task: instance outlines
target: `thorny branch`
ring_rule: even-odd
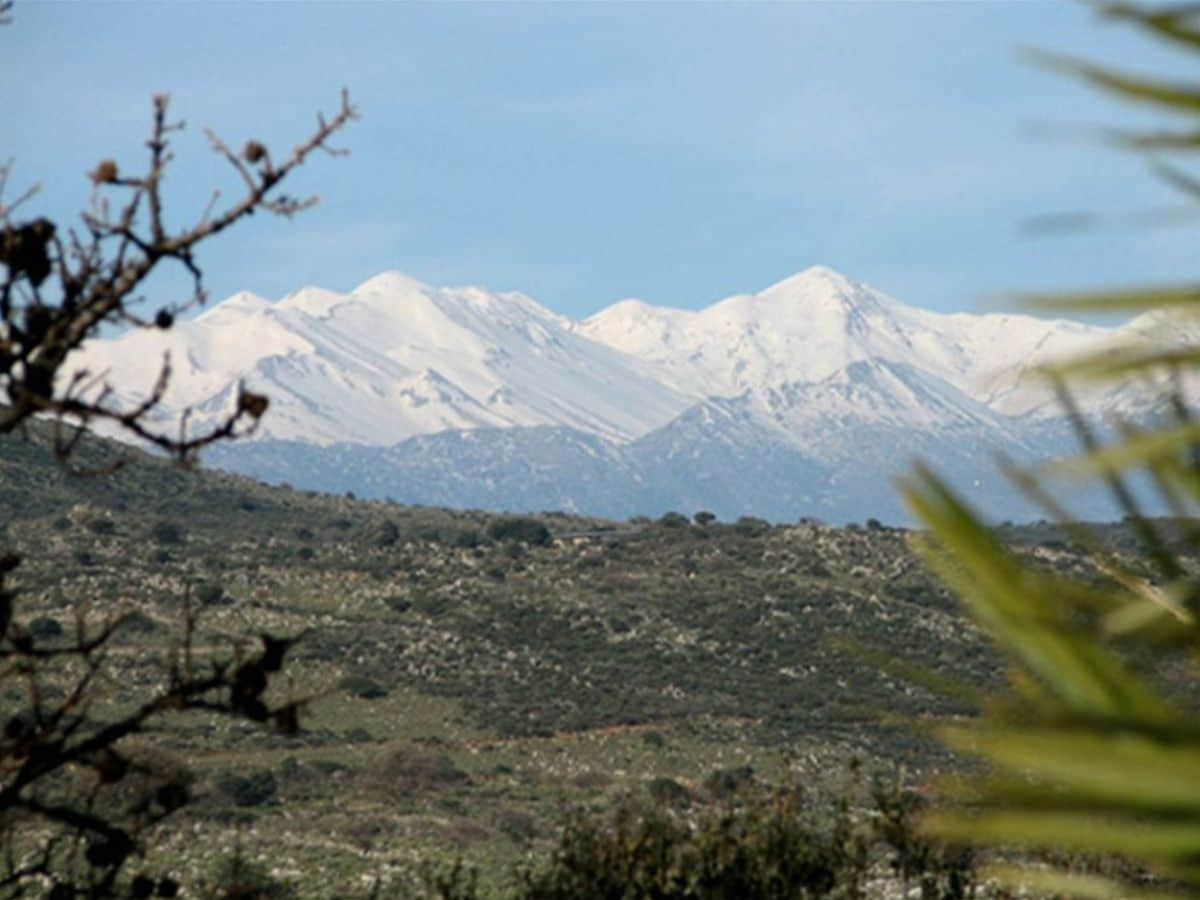
[[[198,245],[260,210],[287,218],[314,205],[316,197],[297,198],[281,192],[281,183],[317,150],[337,156],[347,152],[330,144],[331,138],[359,116],[344,90],[336,116],[318,115],[316,129],[277,165],[267,147],[251,139],[238,154],[212,132],[206,132],[212,149],[226,159],[244,184],[240,198],[222,210],[215,210],[216,195],[192,226],[172,232],[163,217],[162,183],[173,158],[170,140],[184,125],[170,119],[168,96],[155,95],[146,171],[125,175],[113,159],[102,160],[88,175],[94,187],[89,210],[82,215],[82,231],[67,229],[44,217],[17,221],[15,213],[37,193],[34,185],[6,204],[4,190],[12,174],[12,162],[0,165],[0,404],[0,435],[13,430],[34,417],[52,417],[58,424],[56,450],[65,459],[78,441],[81,428],[104,422],[187,463],[205,445],[247,434],[256,427],[268,404],[267,398],[240,388],[234,406],[223,420],[201,432],[189,433],[186,411],[176,429],[164,427],[155,419],[172,376],[169,358],[165,360],[144,401],[122,406],[106,374],[71,369],[71,355],[105,323],[169,330],[179,314],[206,302],[203,278],[195,257]],[[192,292],[188,300],[159,308],[149,320],[134,311],[147,278],[165,262],[182,266],[191,278]]]

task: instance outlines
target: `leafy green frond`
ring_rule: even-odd
[[[1024,307],[1040,311],[1052,311],[1072,313],[1136,313],[1176,307],[1200,308],[1200,286],[1189,284],[1181,285],[1174,284],[1157,286],[1147,285],[1111,290],[1089,290],[1072,293],[1067,292],[1056,294],[1034,293],[1017,295],[1017,299]]]
[[[1185,316],[1200,312],[1200,286],[1192,283],[1026,296],[1024,303],[1045,310],[1104,314],[1163,311],[1162,328],[1146,329],[1126,346],[1112,346],[1044,368],[1084,449],[1078,455],[1033,467],[1005,466],[1006,475],[1089,553],[1102,577],[1047,575],[1005,549],[974,513],[928,471],[919,468],[903,485],[911,511],[930,529],[920,543],[926,560],[1015,663],[1012,690],[987,699],[977,720],[944,725],[940,734],[948,745],[985,763],[985,773],[941,782],[943,803],[925,822],[930,834],[970,843],[1111,855],[1150,869],[1157,880],[1128,872],[1116,878],[1024,866],[994,867],[989,874],[1027,893],[1149,900],[1200,893],[1200,713],[1165,699],[1194,688],[1162,681],[1164,650],[1200,650],[1200,522],[1192,517],[1200,506],[1200,423],[1192,416],[1179,373],[1200,369],[1200,347],[1186,344]],[[1130,74],[1059,54],[1033,53],[1034,60],[1126,100],[1174,113],[1200,116],[1200,88]],[[1144,572],[1117,565],[1091,530],[1073,521],[1049,488],[1055,478],[1109,492],[1146,557]],[[1105,440],[1075,405],[1065,383],[1127,381],[1137,377],[1160,389],[1165,421],[1110,421],[1116,436]],[[1092,3],[1102,15],[1136,25],[1159,38],[1200,53],[1200,4],[1152,6],[1117,0]],[[1108,132],[1110,138],[1135,150],[1200,150],[1200,130],[1194,123],[1154,133]],[[1129,475],[1144,475],[1175,519],[1168,523],[1150,521]],[[1154,173],[1192,200],[1200,199],[1200,178],[1174,165],[1156,161]],[[1175,654],[1170,670],[1175,679],[1186,660]]]
[[[1196,825],[1200,829],[1200,734],[1186,728],[1163,727],[1154,731],[1122,729],[1105,722],[1091,728],[1072,726],[946,726],[941,734],[950,746],[984,757],[999,768],[1016,773],[1041,785],[1042,791],[1037,803],[1051,807],[1085,805],[1093,809],[1156,812],[1169,816],[1185,815],[1197,817]],[[985,790],[981,800],[1006,806],[1012,799],[1010,791]]]
[[[1072,75],[1123,99],[1153,104],[1177,112],[1196,114],[1200,112],[1200,91],[1190,86],[1157,81],[1116,71],[1065,55],[1038,50],[1027,50],[1026,55],[1036,63],[1045,67]]]
[[[1200,347],[1164,347],[1140,345],[1113,345],[1105,348],[1101,351],[1083,354],[1070,359],[1058,360],[1040,367],[1036,372],[1047,380],[1078,379],[1090,381],[1103,381],[1147,373],[1159,374],[1164,371],[1200,364]]]
[[[1170,716],[1170,709],[1134,676],[1119,660],[1070,621],[1062,608],[1042,602],[1042,580],[1018,563],[971,511],[929,471],[920,467],[902,488],[907,505],[930,527],[930,539],[918,546],[927,562],[966,603],[978,622],[1072,713],[1103,717],[1132,716],[1144,722]]]
[[[1130,3],[1110,3],[1103,2],[1094,4],[1099,12],[1104,16],[1129,22],[1146,29],[1163,38],[1190,47],[1200,49],[1200,12],[1194,4],[1177,4],[1153,9]]]
[[[1164,891],[1129,887],[1128,883],[1097,875],[1046,869],[1037,869],[1007,865],[994,865],[983,868],[984,877],[1035,896],[1062,896],[1075,897],[1081,900],[1178,900],[1178,895]]]
[[[1118,474],[1137,467],[1157,465],[1190,449],[1200,438],[1200,423],[1190,423],[1162,430],[1140,433],[1126,440],[1074,457],[1054,461],[1042,467],[1043,473],[1079,480],[1091,479],[1108,474]]]

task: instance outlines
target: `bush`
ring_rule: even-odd
[[[664,514],[657,520],[657,524],[662,527],[669,528],[680,528],[687,527],[690,523],[689,519],[685,516],[677,512],[671,511]]]
[[[412,602],[407,597],[397,595],[386,598],[385,603],[392,611],[401,614],[407,612],[412,606]]]
[[[552,540],[552,535],[546,525],[536,518],[528,517],[510,517],[495,521],[487,528],[487,535],[494,540],[501,542],[510,541],[533,546],[544,546],[550,544]]]
[[[222,863],[216,875],[217,889],[215,896],[218,900],[289,900],[296,895],[291,886],[275,878],[259,863],[245,859],[240,849]]]
[[[100,536],[108,536],[114,534],[116,530],[115,523],[109,518],[100,516],[89,519],[85,526],[93,533]]]
[[[451,540],[452,546],[463,549],[472,549],[481,545],[484,541],[484,537],[477,529],[463,529],[455,534]]]
[[[705,780],[704,787],[709,796],[718,800],[729,800],[754,784],[755,776],[753,768],[749,766],[714,770]]]
[[[203,582],[196,587],[195,592],[195,597],[198,603],[205,605],[220,605],[228,601],[222,585],[216,582]]]
[[[399,540],[401,536],[400,530],[393,521],[387,520],[382,523],[377,530],[374,542],[377,547],[384,548],[390,547],[396,544]]]
[[[31,621],[27,628],[29,635],[37,641],[46,641],[61,636],[63,632],[61,624],[53,617],[42,616]]]
[[[383,759],[373,779],[382,787],[395,796],[405,797],[417,792],[434,791],[462,784],[468,780],[468,776],[456,766],[446,754],[420,746],[408,746],[393,751]]]
[[[164,545],[174,545],[183,544],[185,537],[184,529],[177,523],[170,521],[160,521],[154,525],[151,531],[151,537],[158,543]]]
[[[386,697],[389,692],[382,685],[367,677],[352,675],[342,678],[338,685],[341,690],[353,696],[370,700]]]
[[[843,806],[833,818],[817,824],[804,813],[805,804],[794,791],[779,791],[738,807],[704,809],[693,818],[626,798],[610,815],[581,817],[565,828],[549,860],[522,873],[521,897],[531,900],[604,900],[611,898],[655,897],[665,900],[700,900],[704,898],[737,898],[741,900],[784,900],[833,896],[859,897],[869,864],[868,844]]]
[[[692,792],[674,779],[667,777],[659,777],[651,780],[646,785],[647,793],[659,805],[673,808],[688,805],[692,800]]]
[[[228,773],[221,777],[217,783],[218,789],[239,807],[259,807],[274,802],[277,794],[277,784],[274,774],[269,770],[261,769],[244,776],[232,773]]]
[[[749,536],[755,536],[763,534],[770,530],[770,523],[761,518],[752,516],[743,516],[738,518],[734,526],[737,533]]]

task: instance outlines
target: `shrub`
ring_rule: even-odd
[[[269,770],[261,769],[246,775],[227,773],[218,780],[217,787],[238,807],[258,807],[274,802],[277,794],[277,784],[274,774]]]
[[[510,541],[533,546],[544,546],[550,544],[552,540],[552,534],[543,522],[535,518],[529,517],[508,517],[493,522],[487,529],[487,535],[495,541]]]
[[[412,606],[411,600],[403,596],[396,595],[386,598],[385,603],[392,611],[401,614],[407,612]]]
[[[484,541],[484,537],[477,529],[464,529],[457,532],[450,541],[453,547],[465,549],[472,549],[481,545]]]
[[[133,610],[122,617],[120,626],[123,631],[145,633],[153,631],[159,627],[157,622],[147,614],[140,610]]]
[[[61,636],[64,630],[61,625],[54,617],[40,616],[31,621],[27,627],[28,634],[38,641],[46,641]]]
[[[390,547],[396,544],[400,538],[401,532],[394,522],[386,520],[378,528],[374,541],[376,546],[382,548]]]
[[[496,813],[495,822],[497,829],[515,843],[524,846],[531,844],[541,833],[537,819],[530,814],[519,809],[505,808]]]
[[[382,760],[373,778],[375,782],[395,796],[404,797],[417,792],[435,791],[462,784],[468,780],[468,776],[456,766],[447,755],[425,747],[411,745],[394,750]]]
[[[752,516],[743,516],[738,518],[734,526],[737,533],[749,536],[756,536],[764,533],[770,530],[770,523],[761,518]]]
[[[752,767],[748,766],[713,770],[705,780],[704,787],[709,796],[718,800],[726,800],[731,799],[744,790],[754,784],[755,773]]]
[[[692,799],[692,792],[677,781],[668,777],[658,777],[649,781],[646,786],[647,792],[652,799],[661,806],[672,807],[677,807],[689,804]]]
[[[295,892],[291,886],[273,877],[265,867],[255,861],[247,860],[239,848],[233,855],[221,863],[216,875],[217,890],[215,897],[219,900],[289,900],[295,896]]]
[[[115,524],[110,518],[99,516],[87,520],[86,527],[93,533],[100,536],[106,536],[114,534],[116,530]]]
[[[342,678],[338,685],[341,690],[353,696],[370,700],[386,697],[389,691],[372,679],[362,676],[352,675]]]
[[[223,587],[220,583],[210,581],[199,584],[195,590],[195,597],[198,603],[205,605],[219,605],[228,601]]]
[[[183,544],[185,537],[184,529],[176,522],[164,520],[155,524],[151,530],[151,537],[158,543],[164,545],[174,545]]]
[[[608,815],[580,817],[565,828],[549,860],[522,873],[521,897],[531,900],[604,900],[608,898],[654,897],[663,900],[700,900],[704,898],[738,898],[742,900],[777,900],[860,895],[869,864],[868,844],[843,806],[833,818],[819,824],[805,814],[803,800],[793,791],[779,791],[737,807],[707,808],[691,817],[626,798]]]

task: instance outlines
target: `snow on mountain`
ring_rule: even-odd
[[[734,295],[695,312],[624,300],[579,323],[553,313],[522,293],[427,285],[399,272],[384,272],[345,294],[307,286],[276,302],[242,292],[166,332],[143,331],[89,343],[73,362],[122,386],[126,404],[149,392],[168,353],[173,374],[163,411],[163,425],[189,407],[197,425],[218,420],[234,404],[239,382],[271,396],[271,409],[254,441],[212,448],[208,461],[271,481],[419,502],[510,509],[560,508],[614,515],[708,508],[722,515],[818,516],[839,520],[876,516],[899,521],[904,514],[886,483],[913,458],[930,459],[966,493],[996,513],[1017,519],[1032,513],[994,471],[994,452],[1031,460],[1069,451],[1071,433],[1038,366],[1103,346],[1160,346],[1163,340],[1200,340],[1200,323],[1152,314],[1115,329],[1011,314],[939,314],[912,307],[825,267],[814,267],[756,293]],[[1077,395],[1088,414],[1145,417],[1161,409],[1161,390],[1128,384],[1084,389]],[[1110,512],[1094,498],[1085,498],[1085,512],[1098,517]]]
[[[346,294],[307,286],[274,303],[244,291],[166,333],[143,330],[88,344],[74,362],[94,372],[108,371],[129,403],[152,387],[165,353],[171,358],[172,377],[162,414],[166,421],[190,406],[197,426],[220,417],[234,401],[239,381],[272,397],[272,409],[257,436],[325,444],[346,441],[380,446],[449,429],[560,426],[618,441],[630,441],[671,421],[690,406],[711,397],[740,397],[804,447],[813,428],[823,432],[851,420],[930,429],[968,420],[1000,427],[1004,417],[1058,415],[1051,393],[1033,373],[1039,365],[1118,338],[1137,338],[1155,325],[1145,317],[1119,330],[1017,315],[943,315],[911,307],[825,267],[813,267],[754,294],[735,295],[696,312],[663,308],[625,299],[578,324],[555,314],[519,292],[496,293],[477,287],[433,287],[396,271],[377,275]],[[1145,407],[1146,401],[1118,392],[1088,400],[1105,409]]]
[[[693,401],[659,382],[644,364],[575,333],[570,322],[520,293],[493,293],[477,287],[436,288],[391,271],[370,279],[345,295],[309,286],[273,303],[250,294],[238,294],[168,332],[138,331],[113,340],[91,342],[73,362],[74,366],[109,372],[113,383],[149,390],[165,352],[170,354],[173,373],[162,414],[168,419],[190,406],[197,426],[229,410],[239,381],[272,397],[271,413],[264,421],[258,437],[301,440],[319,444],[347,441],[379,445],[392,444],[416,434],[468,428],[562,425],[608,438],[628,440],[670,420]]]
[[[697,312],[656,308],[630,299],[601,311],[578,325],[580,334],[656,364],[663,379],[678,390],[695,394],[727,396],[774,385],[818,383],[857,362],[878,361],[904,364],[954,385],[974,399],[1005,414],[1023,414],[1043,407],[1049,396],[1043,387],[1022,375],[1038,365],[1079,350],[1110,334],[1109,330],[1078,323],[1007,314],[939,314],[908,306],[829,268],[817,266],[779,282],[758,293],[732,296]]]

